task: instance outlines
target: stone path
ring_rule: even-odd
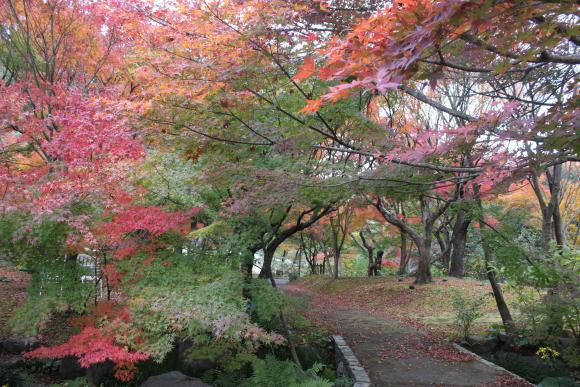
[[[495,369],[478,361],[435,338],[420,329],[405,325],[387,316],[375,315],[372,311],[361,308],[356,309],[351,306],[343,306],[326,296],[312,293],[308,290],[290,284],[282,287],[285,292],[295,297],[304,298],[309,305],[307,316],[310,320],[326,328],[330,334],[339,334],[343,336],[368,373],[373,386],[381,387],[396,386],[492,386],[509,385],[530,386],[524,380],[516,379],[511,375]]]

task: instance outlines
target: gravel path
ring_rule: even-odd
[[[362,307],[355,308],[351,305],[346,306],[326,295],[313,293],[310,289],[302,288],[298,285],[292,283],[282,287],[283,291],[294,297],[303,298],[308,304],[306,317],[327,330],[329,334],[338,334],[343,336],[369,374],[373,386],[475,386],[530,385],[520,379],[515,379],[510,375],[494,369],[459,351],[412,324],[406,324],[386,316],[377,314]]]

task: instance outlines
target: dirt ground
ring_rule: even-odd
[[[421,296],[409,289],[406,283],[383,282],[377,281],[376,286],[386,288],[400,288],[401,291],[391,289],[390,305],[382,307],[376,305],[376,298],[382,299],[377,293],[366,292],[366,298],[362,297],[363,293],[357,294],[361,287],[347,283],[330,285],[310,280],[291,283],[282,287],[287,294],[304,300],[308,305],[306,317],[332,334],[338,334],[343,336],[367,371],[374,386],[473,386],[530,385],[524,380],[514,378],[509,374],[498,371],[458,351],[449,345],[442,330],[432,330],[424,323],[422,313],[416,313],[412,316],[401,313],[390,315],[388,310],[404,310]],[[437,305],[432,305],[433,315],[437,315]],[[445,305],[439,305],[442,312],[446,309]],[[419,289],[419,293],[428,291]]]

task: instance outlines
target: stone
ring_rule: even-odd
[[[368,375],[365,370],[361,367],[351,367],[353,377],[358,383],[358,381],[363,382],[369,382],[370,384],[370,380]]]
[[[341,347],[340,349],[344,356],[354,356],[354,354],[350,348],[348,347]]]
[[[497,337],[477,336],[471,336],[469,340],[468,346],[475,349],[479,353],[489,353],[493,351],[498,347],[499,343]]]
[[[24,367],[26,363],[23,357],[19,356],[11,356],[9,357],[0,359],[0,370],[4,370],[20,368]]]
[[[336,369],[336,372],[337,376],[341,377],[346,375],[346,373],[345,366],[343,361],[338,361]]]
[[[346,345],[346,343],[342,337],[343,336],[333,335],[332,338],[336,344],[337,345],[347,346]]]
[[[34,340],[25,338],[10,338],[0,342],[0,351],[7,353],[14,354],[18,354],[35,349],[39,346],[38,342]]]
[[[189,350],[193,346],[193,342],[189,340],[184,341],[179,341],[176,346],[176,368],[180,369],[185,372],[193,374],[201,374],[208,370],[216,367],[215,362],[209,359],[197,359],[193,358],[188,354]]]
[[[370,379],[368,375],[349,346],[346,343],[342,337],[338,336],[332,336],[335,343],[336,354],[337,374],[339,376],[347,375],[353,378],[355,383],[354,386],[362,387],[366,387],[370,386]]]
[[[100,363],[91,365],[86,371],[87,378],[91,380],[93,385],[100,386],[103,381],[113,377],[115,364],[111,361],[107,361]]]
[[[505,344],[507,344],[511,343],[512,339],[512,337],[511,336],[507,334],[502,332],[503,333],[499,333],[498,336],[499,341]]]
[[[63,358],[62,357],[59,369],[59,375],[64,379],[74,379],[78,377],[86,376],[86,369],[80,366],[77,358],[73,356],[67,356]]]
[[[174,371],[167,373],[150,377],[140,387],[210,387],[206,384],[201,381],[202,380],[185,375],[178,371]]]

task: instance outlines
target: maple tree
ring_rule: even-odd
[[[31,266],[35,284],[45,263],[53,271],[65,256],[70,269],[81,252],[94,252],[96,281],[107,285],[107,301],[86,294],[74,271],[68,276],[79,294],[67,307],[96,316],[115,297],[123,300],[101,320],[93,319],[65,344],[31,353],[38,357],[78,356],[85,367],[108,360],[117,362],[119,378],[127,381],[136,371],[135,364],[146,358],[163,359],[178,339],[198,332],[215,351],[253,353],[262,345],[288,344],[294,361],[300,364],[283,306],[277,303],[265,316],[245,311],[248,303],[260,304],[251,271],[262,257],[259,277],[274,284],[275,255],[287,243],[304,255],[312,273],[329,274],[333,256],[333,278],[337,278],[342,251],[352,241],[366,255],[369,276],[378,275],[381,265],[395,267],[398,263],[384,258],[380,238],[400,239],[399,274],[413,274],[418,285],[431,282],[433,264],[455,277],[466,275],[471,242],[482,251],[481,261],[507,331],[516,331],[498,281],[498,262],[513,274],[524,266],[547,276],[552,271],[527,258],[532,254],[519,248],[513,262],[506,258],[507,232],[516,235],[506,214],[513,208],[502,204],[519,191],[536,197],[541,250],[529,249],[555,265],[554,250],[564,261],[567,249],[576,247],[578,231],[575,164],[578,160],[577,106],[578,16],[574,2],[469,0],[335,1],[167,1],[0,0],[0,211],[10,257]],[[285,338],[263,327],[270,321],[279,322]],[[224,315],[203,310],[212,301]],[[197,297],[188,286],[211,298]],[[177,289],[168,293],[164,281]],[[129,333],[114,333],[111,326]]]
[[[114,82],[121,59],[122,51],[120,30],[122,26],[109,10],[100,4],[58,1],[52,2],[2,1],[0,9],[0,17],[6,27],[1,30],[2,54],[0,59],[3,72],[0,110],[2,115],[1,156],[2,207],[4,211],[25,210],[39,218],[50,216],[54,219],[67,222],[79,231],[76,238],[91,243],[93,239],[87,223],[91,216],[86,213],[74,213],[73,207],[92,202],[104,206],[114,206],[117,200],[126,196],[126,180],[131,167],[143,156],[143,149],[121,107],[125,97],[121,84]]]

